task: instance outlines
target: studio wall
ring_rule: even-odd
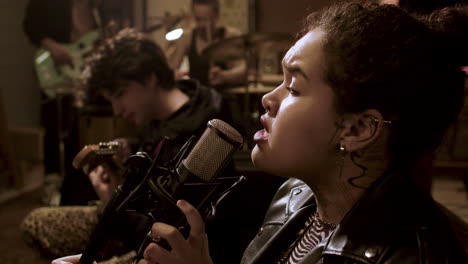
[[[28,41],[22,30],[22,21],[27,0],[18,0],[14,1],[0,1],[0,32],[2,32],[0,39],[0,68],[1,90],[5,114],[7,121],[9,127],[13,126],[18,127],[39,127],[40,93],[35,78],[33,66],[33,54],[35,49]]]
[[[335,0],[295,0],[291,1],[277,0],[250,0],[255,2],[255,22],[256,32],[284,32],[292,34],[296,34],[300,28],[303,20],[307,14],[314,10],[316,10],[334,1]]]

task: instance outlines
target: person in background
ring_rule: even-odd
[[[75,43],[90,32],[98,28],[100,21],[98,7],[98,1],[86,0],[29,0],[23,18],[23,31],[33,45],[48,51],[56,66],[68,65],[75,67],[71,51],[66,48],[67,44]],[[62,186],[62,181],[69,176],[59,174],[67,174],[69,170],[62,170],[65,166],[65,160],[72,152],[77,151],[69,144],[65,144],[64,150],[60,150],[59,144],[75,140],[69,128],[73,126],[78,114],[75,107],[77,87],[66,85],[60,91],[49,87],[41,87],[41,125],[45,128],[44,147],[44,160],[46,179],[45,193],[43,199],[45,204],[56,205],[61,204],[64,197],[60,195],[59,190]]]
[[[59,65],[66,64],[72,64],[72,58],[70,53],[62,44],[75,42],[88,32],[97,28],[97,24],[94,9],[97,8],[97,4],[90,0],[29,0],[26,10],[23,22],[23,29],[30,41],[35,45],[49,50],[54,61]]]
[[[415,180],[420,171],[416,163],[422,156],[434,151],[441,141],[448,127],[455,121],[463,103],[465,73],[460,69],[468,60],[466,51],[468,22],[468,16],[456,8],[447,8],[436,11],[425,17],[414,17],[394,5],[361,4],[345,2],[338,3],[308,16],[299,40],[289,49],[283,60],[284,82],[261,99],[266,112],[260,119],[264,128],[254,135],[256,145],[252,152],[252,159],[256,167],[290,179],[278,190],[272,201],[261,228],[244,253],[242,263],[467,263],[468,256],[452,227],[445,212]],[[182,199],[178,204],[192,228],[186,240],[175,227],[162,223],[154,223],[151,236],[158,239],[165,239],[171,247],[170,251],[153,242],[146,248],[144,258],[138,263],[212,263],[204,225],[197,210]],[[447,27],[455,22],[459,25],[457,34]],[[67,263],[77,263],[74,256],[59,260]]]
[[[179,68],[184,57],[187,56],[189,63],[189,74],[190,78],[200,81],[202,84],[217,87],[222,87],[228,85],[244,84],[246,65],[244,59],[238,59],[226,61],[219,65],[215,64],[206,57],[202,55],[203,50],[211,45],[228,38],[241,36],[241,32],[234,28],[226,26],[219,26],[218,23],[220,12],[219,0],[192,0],[192,11],[195,21],[195,28],[189,32],[184,32],[182,36],[175,42],[175,49],[169,57],[169,63],[171,68],[175,70]]]
[[[200,136],[207,126],[208,121],[215,118],[230,122],[230,114],[225,108],[223,99],[218,92],[191,80],[174,80],[174,76],[160,47],[141,33],[131,29],[124,29],[115,36],[106,40],[91,57],[83,73],[83,77],[87,87],[89,99],[101,95],[111,103],[115,115],[129,120],[139,127],[140,135],[137,140],[118,139],[129,148],[122,148],[126,155],[121,155],[117,162],[124,163],[126,157],[140,149],[152,155],[157,144],[163,137],[168,137],[168,149],[161,161],[166,162],[174,156],[192,135]],[[105,166],[98,166],[88,174],[100,200],[99,206],[46,207],[33,210],[22,223],[22,229],[28,239],[50,257],[61,256],[83,251],[88,242],[92,230],[98,221],[102,208],[110,199],[113,191],[121,182],[120,172]],[[262,205],[259,201],[251,202],[258,193],[246,191],[247,187],[251,185],[248,181],[229,194],[217,207],[217,213],[211,220],[209,235],[212,239],[212,258],[221,263],[234,263],[239,261],[245,245],[255,234],[255,230],[244,228],[236,224],[251,222],[259,226],[261,222],[261,212],[257,218],[252,218],[252,214],[242,214],[247,206],[253,204],[257,212],[266,211],[268,203]],[[152,223],[147,216],[130,213],[122,219],[116,219],[119,231],[115,232],[116,242],[104,249],[100,261],[115,255],[122,255],[122,261],[128,261],[133,254],[125,254],[127,249],[137,251]],[[230,177],[237,174],[232,163],[223,174]]]

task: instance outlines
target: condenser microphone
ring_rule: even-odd
[[[199,210],[201,215],[207,217],[213,210],[212,202],[226,193],[239,182],[240,177],[218,177],[230,162],[233,154],[243,144],[243,138],[239,132],[223,121],[216,119],[209,121],[206,129],[200,138],[187,155],[185,154],[193,143],[192,139],[185,144],[176,156],[178,161],[168,167],[162,166],[159,159],[155,157],[150,165],[150,159],[141,153],[133,159],[140,162],[134,162],[125,170],[132,175],[127,176],[125,182],[117,189],[121,191],[117,198],[116,194],[106,207],[102,216],[92,235],[87,247],[80,260],[81,264],[89,264],[93,262],[102,244],[113,228],[112,223],[125,211],[130,209],[135,210],[148,216],[154,221],[164,222],[177,227],[187,237],[189,230],[185,217],[177,206],[177,200],[184,199],[190,203]],[[150,236],[144,240],[137,255],[140,259],[148,243],[154,242]],[[132,209],[132,205],[137,207]]]
[[[208,122],[208,127],[203,134],[186,159],[185,158],[177,169],[177,171],[181,177],[185,178],[185,175],[193,175],[207,182],[214,180],[225,167],[234,153],[244,141],[240,133],[228,124],[218,119],[214,119]]]
[[[243,138],[239,132],[223,121],[218,119],[208,121],[207,128],[189,154],[177,167],[178,181],[183,182],[192,181],[211,182],[216,179],[230,161],[231,158],[235,151],[240,147],[243,142]]]
[[[152,178],[149,182],[150,189],[157,197],[157,205],[150,214],[154,221],[163,222],[178,227],[179,231],[187,238],[190,228],[187,223],[185,217],[176,205],[177,200],[184,199],[198,209],[203,218],[205,218],[214,212],[213,201],[225,194],[244,178],[242,177],[226,177],[218,178],[223,171],[230,162],[232,156],[235,152],[243,144],[243,138],[239,132],[223,121],[217,119],[213,119],[208,122],[207,128],[190,152],[176,167],[175,172],[166,177],[162,177]],[[137,259],[142,257],[144,250],[149,243],[154,241],[150,235],[143,242],[139,250]],[[157,243],[168,249],[171,247],[163,240]]]
[[[155,184],[151,184],[153,191],[166,198],[165,200],[175,204],[178,199],[182,199],[186,200],[198,208],[205,205],[205,201],[214,189],[215,181],[229,163],[234,152],[240,147],[243,142],[243,137],[238,131],[228,124],[221,120],[217,119],[213,119],[208,122],[207,128],[185,159],[177,166],[174,174],[169,175],[169,177],[160,177],[150,180]],[[154,219],[158,222],[162,219]]]

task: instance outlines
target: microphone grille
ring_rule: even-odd
[[[218,119],[213,119],[208,122],[208,127],[202,135],[186,159],[182,161],[182,164],[192,173],[203,180],[208,182],[214,180],[217,175],[222,171],[232,155],[243,142],[243,138],[239,132],[223,121]]]

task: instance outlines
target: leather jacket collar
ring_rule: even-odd
[[[384,176],[373,184],[368,191],[344,218],[339,226],[323,244],[319,245],[303,259],[302,263],[364,263],[368,264],[381,263],[466,263],[461,259],[466,259],[466,253],[462,250],[451,229],[447,219],[433,200],[430,194],[419,190],[411,180],[410,175],[394,173]],[[279,190],[274,198],[261,229],[244,254],[243,263],[273,263],[280,255],[283,250],[288,247],[304,223],[306,218],[315,211],[316,206],[312,191],[306,184],[296,179],[289,179]]]

